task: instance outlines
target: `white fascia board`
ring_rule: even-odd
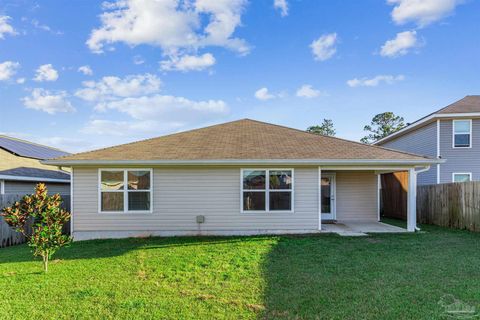
[[[444,118],[463,118],[480,117],[479,111],[474,113],[458,113],[438,114],[434,114],[417,121],[406,127],[396,132],[373,143],[373,145],[378,145],[382,143],[390,140],[417,127],[427,123],[435,119]]]
[[[252,159],[232,159],[230,160],[46,160],[41,163],[52,165],[73,166],[98,166],[109,165],[113,166],[128,165],[134,166],[157,165],[182,166],[189,166],[216,165],[220,166],[237,165],[271,165],[276,164],[289,165],[349,165],[353,166],[372,165],[388,165],[407,166],[426,165],[442,163],[446,160],[436,159],[400,160],[396,159],[379,160],[375,159],[337,159],[262,159],[258,160]]]
[[[70,183],[70,180],[60,179],[47,178],[37,177],[20,176],[8,175],[0,175],[0,180],[15,181],[26,181],[51,182],[66,183]]]

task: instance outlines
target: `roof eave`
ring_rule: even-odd
[[[381,144],[391,140],[409,132],[420,126],[425,125],[434,120],[445,118],[461,118],[476,117],[480,117],[480,112],[476,112],[472,113],[448,113],[440,114],[436,113],[422,119],[416,121],[404,128],[396,132],[373,143],[373,145],[381,145]]]
[[[45,182],[66,183],[70,183],[70,179],[57,179],[53,178],[33,177],[24,176],[6,175],[0,175],[0,180],[15,181],[19,181],[40,182]]]
[[[62,159],[41,161],[45,164],[68,166],[96,166],[113,165],[117,166],[124,165],[173,165],[190,166],[217,165],[221,166],[226,165],[265,165],[280,164],[285,165],[289,164],[296,165],[357,165],[361,166],[370,165],[402,165],[406,166],[425,165],[431,165],[445,162],[445,160],[439,159],[428,159],[423,159],[336,159],[235,159],[201,160],[60,160]]]

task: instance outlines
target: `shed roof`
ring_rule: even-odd
[[[16,180],[20,178],[23,180],[35,181],[58,180],[64,180],[64,182],[70,182],[70,174],[63,172],[59,171],[42,169],[27,167],[16,167],[18,168],[9,169],[0,171],[0,176],[4,180]]]

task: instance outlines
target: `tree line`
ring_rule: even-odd
[[[405,127],[406,125],[403,117],[395,115],[393,112],[386,112],[375,115],[372,119],[370,123],[364,126],[364,130],[366,134],[360,141],[366,144],[371,144]],[[315,134],[329,136],[335,136],[336,132],[332,119],[323,119],[323,122],[319,125],[309,126],[306,131]]]

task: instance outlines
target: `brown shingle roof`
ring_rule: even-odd
[[[377,160],[407,160],[412,161],[421,160],[425,161],[427,158],[411,154],[332,137],[321,136],[294,129],[247,119],[245,119],[146,140],[73,155],[60,158],[56,160],[86,160],[119,161],[126,160],[157,161],[176,160],[180,161],[193,160],[267,160],[278,159],[287,160],[300,159],[305,160],[314,159],[335,160],[339,159],[348,160],[354,159]]]
[[[480,112],[480,95],[469,95],[460,100],[453,103],[443,108],[435,113],[441,114],[456,113],[469,113]]]

